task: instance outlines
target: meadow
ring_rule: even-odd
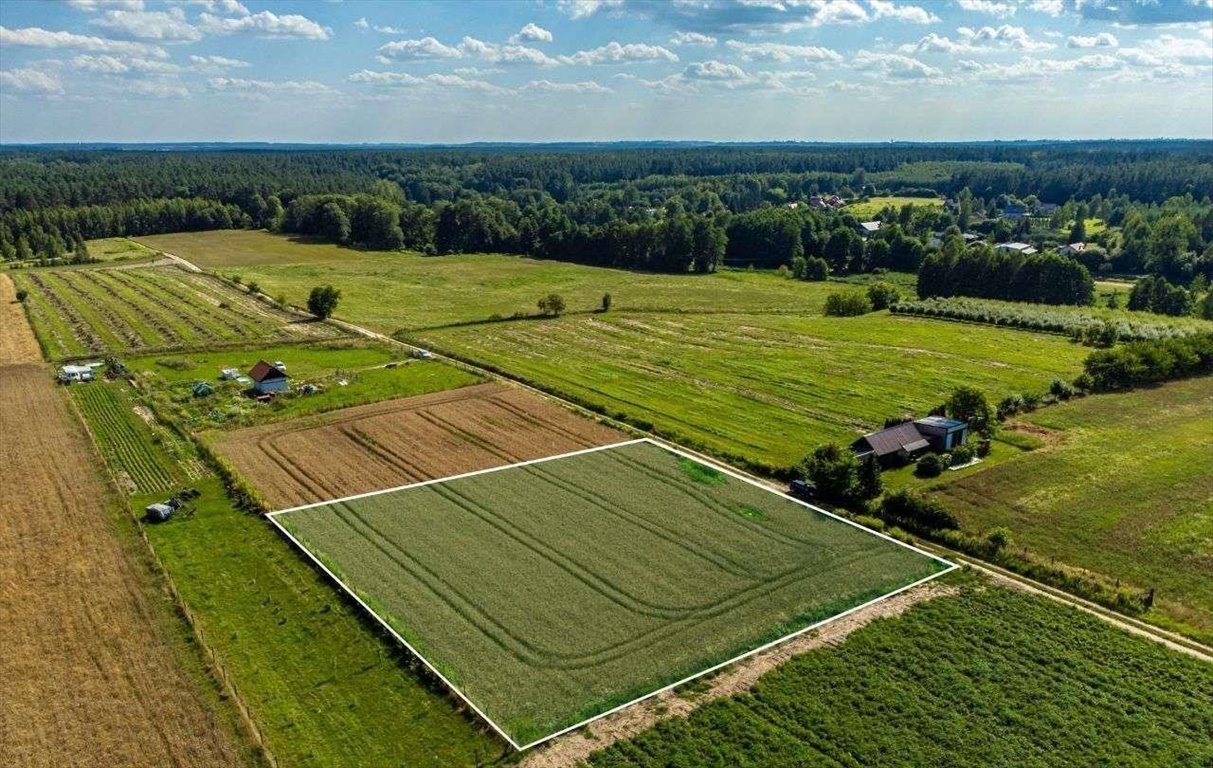
[[[955,573],[941,580],[961,585],[960,594],[924,601],[899,618],[875,622],[855,632],[841,645],[809,651],[761,678],[752,692],[705,704],[687,718],[673,718],[627,742],[622,742],[592,756],[593,768],[684,768],[830,765],[859,766],[975,765],[1060,767],[1077,765],[1200,766],[1213,762],[1213,667],[1130,635],[1067,607]]]
[[[1213,451],[1213,380],[1204,377],[1134,391],[1093,396],[1044,408],[1017,420],[1040,438],[1040,447],[978,471],[967,470],[963,477],[946,476],[928,486],[937,498],[960,516],[962,526],[978,534],[998,525],[1010,528],[1015,543],[1042,555],[1144,588],[1157,589],[1155,607],[1145,618],[1209,642],[1213,638]]]
[[[646,441],[280,513],[273,517],[520,745],[533,741],[835,614],[942,571],[944,563],[811,510],[780,495]]]
[[[27,306],[38,339],[48,357],[55,360],[82,356],[244,344],[259,341],[295,341],[338,337],[344,334],[331,325],[301,320],[299,316],[277,310],[231,289],[213,277],[188,272],[174,267],[151,268],[26,271],[12,274],[17,287],[28,290]]]
[[[951,389],[962,384],[976,386],[993,399],[1024,392],[1044,393],[1054,378],[1073,379],[1087,350],[1058,336],[875,313],[859,318],[612,313],[499,323],[429,331],[411,336],[430,346],[485,363],[598,408],[697,447],[755,465],[779,469],[793,466],[819,442],[849,442],[861,433],[879,428],[886,418],[907,413],[921,414],[940,403]]]
[[[944,200],[938,197],[877,196],[850,203],[843,209],[843,213],[848,213],[861,220],[866,220],[876,217],[887,207],[899,209],[908,205],[925,208],[942,207]]]

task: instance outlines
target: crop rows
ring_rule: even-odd
[[[931,299],[897,302],[889,309],[897,314],[956,320],[1069,335],[1078,339],[1107,342],[1155,339],[1189,335],[1202,331],[1198,321],[1171,319],[1160,316],[1137,313],[1107,311],[1091,308],[1044,306],[1037,304],[966,298],[931,298]]]
[[[17,276],[20,283],[31,292],[31,313],[37,333],[53,359],[114,353],[178,350],[255,341],[286,341],[332,338],[343,335],[338,329],[323,323],[301,322],[289,313],[275,310],[231,289],[212,278],[172,268],[145,268],[137,269],[46,271]]]
[[[113,466],[119,467],[129,479],[134,491],[145,493],[169,490],[174,484],[174,478],[151,443],[153,437],[149,429],[139,422],[110,384],[96,382],[73,387],[72,391],[93,428],[98,444]]]

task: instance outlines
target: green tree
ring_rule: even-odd
[[[859,478],[860,464],[852,452],[835,444],[824,444],[817,447],[802,463],[802,473],[805,479],[813,484],[819,497],[829,503],[845,505],[854,499]]]
[[[538,308],[542,314],[555,317],[563,313],[566,307],[565,300],[558,294],[552,293],[541,298],[538,302]]]
[[[1197,311],[1200,317],[1207,320],[1213,320],[1213,291],[1206,293],[1199,303]]]
[[[880,496],[883,491],[883,482],[880,468],[877,460],[873,457],[869,456],[866,460],[862,461],[859,468],[856,488],[859,495],[865,499],[871,499]]]
[[[327,202],[321,209],[319,220],[321,233],[327,238],[334,242],[344,244],[350,240],[351,228],[349,218],[344,209],[336,202]]]
[[[971,432],[987,437],[991,435],[992,429],[991,409],[985,395],[979,390],[973,387],[963,386],[955,389],[945,404],[945,412],[952,418],[965,421],[968,425]]]
[[[314,287],[310,292],[307,303],[309,312],[321,319],[328,319],[337,307],[341,295],[339,290],[330,285],[322,287]]]
[[[881,281],[870,285],[867,290],[867,297],[871,304],[873,310],[881,310],[886,309],[901,298],[900,292],[896,287],[889,283]]]
[[[610,310],[612,302],[612,298],[610,293],[604,293],[601,302],[601,312],[607,312]]]

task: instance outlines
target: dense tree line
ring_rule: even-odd
[[[996,250],[986,245],[966,249],[957,237],[952,237],[946,242],[942,250],[927,257],[918,274],[918,291],[921,298],[961,296],[1051,304],[1091,304],[1094,298],[1094,282],[1088,270],[1076,261],[1051,253],[1024,254],[1014,251]]]
[[[1110,349],[1094,351],[1084,362],[1084,373],[1077,383],[1081,387],[1097,391],[1113,390],[1196,375],[1213,374],[1213,335],[1203,334],[1183,337],[1130,342]]]

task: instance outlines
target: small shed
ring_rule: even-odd
[[[858,459],[863,460],[875,459],[883,468],[907,461],[929,448],[931,444],[919,431],[915,423],[907,422],[865,435],[854,442],[851,447]]]
[[[279,368],[263,360],[259,360],[249,372],[253,391],[258,394],[267,394],[277,392],[284,392],[288,390],[288,378],[286,373]]]
[[[882,222],[878,220],[874,220],[872,221],[860,222],[858,225],[858,232],[864,237],[879,232],[882,226]]]
[[[968,434],[968,426],[965,421],[938,416],[930,416],[915,421],[914,425],[922,436],[929,442],[932,449],[941,452],[949,451],[961,445],[966,441]]]

